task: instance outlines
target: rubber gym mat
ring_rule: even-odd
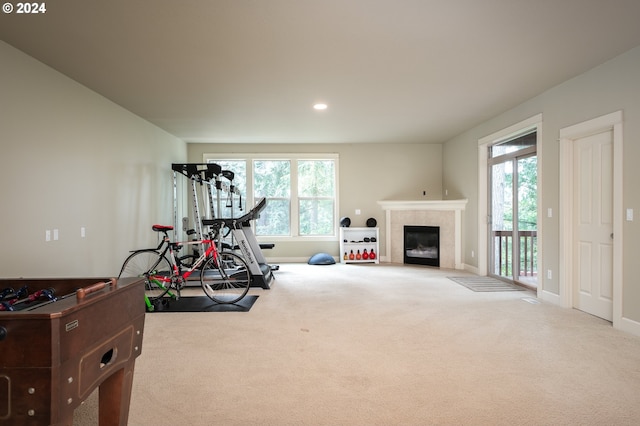
[[[248,312],[252,307],[259,296],[257,295],[248,295],[234,304],[218,304],[205,296],[193,297],[182,297],[178,300],[173,300],[165,302],[151,313],[160,312]]]

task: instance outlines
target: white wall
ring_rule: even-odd
[[[128,250],[155,243],[155,236],[149,227],[156,222],[171,224],[173,201],[171,163],[186,161],[186,147],[185,143],[83,86],[6,44],[0,41],[0,169],[2,180],[0,191],[1,208],[0,233],[0,276],[5,278],[30,277],[115,276]],[[59,229],[59,241],[45,242],[45,230]],[[80,227],[86,227],[86,238],[80,236]]]

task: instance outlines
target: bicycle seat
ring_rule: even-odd
[[[174,229],[174,226],[160,225],[157,224],[152,226],[152,230],[158,232],[164,232],[169,231]]]

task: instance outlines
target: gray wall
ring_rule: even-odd
[[[589,120],[619,110],[623,110],[624,120],[623,209],[632,208],[638,213],[640,206],[640,192],[637,187],[640,180],[640,169],[637,164],[640,157],[640,46],[608,62],[553,88],[530,100],[472,129],[445,143],[443,149],[443,187],[449,190],[448,198],[469,198],[464,218],[464,246],[463,257],[466,264],[477,267],[477,257],[471,257],[471,251],[478,252],[478,161],[478,140],[542,112],[543,117],[542,134],[542,155],[539,159],[543,174],[541,207],[545,213],[551,207],[555,213],[559,211],[559,132],[562,128]],[[640,233],[637,222],[623,221],[624,244],[623,297],[623,316],[640,322],[640,289],[635,268],[637,255],[640,251]],[[547,219],[546,213],[543,217],[544,237],[542,243],[542,261],[544,268],[559,271],[559,214]],[[542,276],[544,289],[558,294],[559,286],[557,275],[552,281]]]
[[[248,144],[189,144],[188,146],[188,157],[190,162],[202,162],[204,153],[288,153],[339,153],[339,210],[338,217],[347,216],[351,218],[353,226],[365,226],[366,218],[373,217],[377,220],[381,236],[385,233],[385,214],[376,202],[380,200],[442,199],[442,146],[425,144],[401,144],[397,145],[375,144]],[[267,238],[263,241],[275,242],[276,247],[264,254],[269,258],[302,260],[318,252],[325,252],[335,256],[339,255],[339,245],[337,240],[329,242],[293,242],[275,238]],[[386,256],[386,248],[382,237],[380,252]],[[361,210],[361,216],[354,215],[356,208]],[[422,196],[422,191],[427,191],[427,197]]]
[[[1,210],[0,277],[32,277],[115,276],[128,250],[155,243],[155,236],[150,227],[155,222],[172,223],[171,162],[186,160],[186,144],[171,135],[10,46],[0,41],[0,138],[1,142],[0,165],[3,184],[0,188]],[[59,229],[59,241],[45,242],[45,230]],[[86,238],[80,236],[80,227],[86,227]]]

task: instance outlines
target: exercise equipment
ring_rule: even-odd
[[[191,181],[191,197],[193,213],[195,218],[194,222],[194,226],[196,233],[196,238],[203,239],[206,235],[202,227],[201,218],[215,218],[216,214],[213,203],[213,190],[217,188],[218,177],[222,171],[222,167],[214,163],[172,163],[173,174],[174,210],[174,232],[178,231],[178,188],[177,175],[181,174]],[[201,206],[208,205],[208,211],[202,212]],[[180,240],[175,235],[173,240]],[[187,228],[183,231],[187,232]]]
[[[245,261],[248,265],[252,276],[252,286],[268,289],[273,278],[272,271],[278,269],[278,265],[268,265],[261,249],[269,249],[274,247],[274,244],[264,244],[259,243],[251,227],[251,221],[258,219],[261,212],[266,206],[267,200],[263,196],[252,209],[242,216],[237,218],[227,218],[203,219],[201,223],[205,226],[219,226],[221,229],[225,227],[229,228],[232,236],[233,243],[223,249],[239,250],[242,254]]]
[[[326,253],[317,253],[310,257],[308,261],[309,266],[310,265],[329,265],[334,264],[336,263],[333,257],[330,255]]]
[[[249,222],[258,218],[260,213],[266,207],[266,198],[260,199],[252,209],[240,217],[223,217],[222,199],[228,194],[227,204],[223,207],[229,208],[232,216],[234,211],[234,195],[238,195],[239,203],[238,209],[242,211],[242,195],[233,182],[235,175],[233,171],[223,170],[221,166],[215,163],[173,163],[172,168],[174,175],[174,234],[177,230],[178,214],[178,186],[177,177],[179,173],[191,181],[191,192],[194,221],[194,230],[184,229],[190,239],[203,240],[209,235],[209,231],[204,228],[213,226],[220,230],[217,243],[219,250],[239,250],[249,267],[252,278],[252,286],[258,286],[267,289],[273,277],[272,270],[278,270],[277,266],[268,264],[261,250],[274,248],[274,244],[259,244]],[[225,227],[230,235],[230,241],[225,240]],[[202,246],[199,251],[194,250],[194,256],[204,251]],[[189,222],[183,220],[183,226]]]

